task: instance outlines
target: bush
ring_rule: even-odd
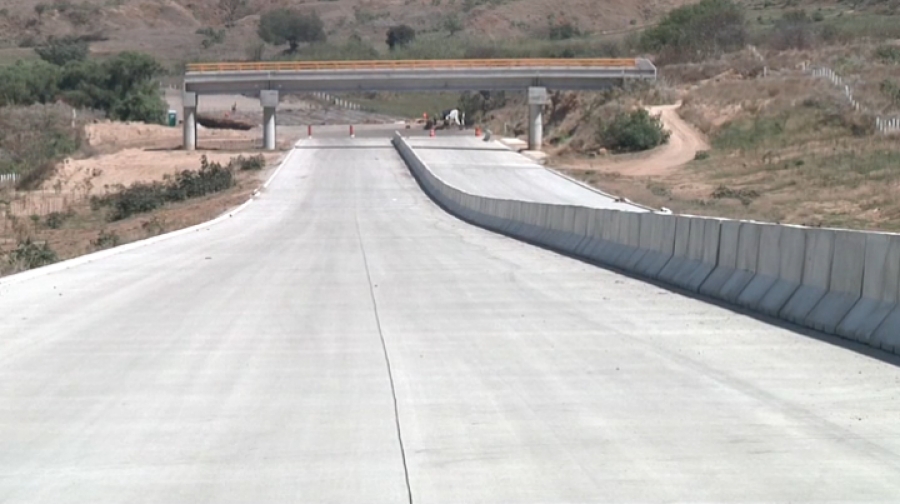
[[[326,38],[323,22],[316,13],[307,15],[291,9],[276,9],[263,14],[260,19],[258,29],[258,34],[261,39],[273,45],[282,45],[286,43],[290,46],[287,52],[296,53],[300,43],[324,42]]]
[[[886,79],[880,83],[879,88],[880,92],[887,98],[895,105],[900,104],[900,86],[890,80]]]
[[[550,27],[549,34],[550,40],[568,40],[580,36],[581,34],[580,30],[573,23],[566,21],[558,24],[554,24]]]
[[[633,152],[647,150],[666,143],[671,135],[665,130],[660,119],[652,116],[644,108],[632,112],[617,114],[613,120],[606,124],[602,124],[598,133],[598,144],[614,152]]]
[[[388,29],[386,43],[391,51],[395,49],[394,48],[408,45],[415,40],[416,34],[415,30],[408,25],[402,24],[403,25],[393,26]]]
[[[195,34],[203,36],[201,43],[202,48],[207,49],[214,45],[223,43],[225,40],[226,32],[224,29],[216,30],[208,27],[198,29]]]
[[[62,66],[71,62],[80,62],[86,60],[89,52],[89,46],[87,42],[78,37],[66,36],[59,38],[51,37],[45,45],[35,48],[35,51],[41,59],[57,66]]]
[[[229,166],[243,171],[258,171],[263,169],[266,165],[265,157],[261,154],[255,156],[245,157],[241,155],[234,158],[230,161]]]
[[[464,27],[462,22],[458,15],[454,14],[451,14],[444,18],[443,23],[443,28],[452,36],[457,33],[463,31]]]
[[[101,230],[96,239],[91,241],[91,244],[97,249],[105,249],[115,247],[119,245],[121,241],[120,236],[113,231],[109,232],[105,230]]]
[[[48,228],[53,229],[60,229],[64,225],[65,221],[72,217],[75,213],[70,211],[71,212],[52,212],[48,214],[45,218],[45,224]]]
[[[734,0],[702,0],[698,3],[684,6],[673,10],[655,27],[649,29],[640,36],[639,44],[643,50],[658,53],[663,58],[671,62],[682,61],[698,61],[717,54],[742,48],[747,38],[744,10]]]
[[[710,155],[709,151],[696,151],[694,159],[697,160],[704,160],[709,159]]]
[[[167,176],[164,181],[151,183],[137,182],[114,193],[91,198],[91,207],[96,210],[106,207],[110,209],[107,219],[113,221],[125,219],[137,214],[149,212],[157,209],[169,202],[176,202],[222,191],[234,186],[235,182],[231,166],[224,167],[218,162],[210,162],[204,155],[201,160],[201,169],[197,171],[185,170],[173,176]]]
[[[8,254],[7,261],[11,265],[16,269],[31,269],[51,264],[58,261],[58,256],[46,242],[40,244],[36,243],[29,237],[23,241],[19,241],[16,248]]]
[[[875,57],[883,62],[893,64],[900,63],[900,47],[892,45],[882,45],[875,49]]]
[[[733,189],[723,185],[719,185],[710,196],[714,199],[736,199],[746,206],[753,202],[752,201],[760,196],[759,192],[755,190],[742,188],[740,189]]]

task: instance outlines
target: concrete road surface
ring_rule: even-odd
[[[386,139],[314,140],[297,151],[260,199],[224,223],[55,273],[0,286],[0,503],[410,503],[448,503],[725,502],[897,502],[900,498],[900,367],[466,225],[438,209],[421,192]]]
[[[629,203],[616,201],[616,197],[599,195],[596,191],[567,179],[546,169],[532,160],[513,151],[496,141],[485,142],[482,138],[471,136],[445,136],[437,138],[411,138],[409,143],[415,149],[416,153],[431,169],[435,174],[450,185],[471,193],[495,198],[514,199],[544,203],[569,204],[629,211],[647,211]]]

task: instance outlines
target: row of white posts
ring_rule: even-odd
[[[849,102],[852,108],[858,111],[861,109],[860,104],[853,96],[852,91],[849,85],[845,84],[843,78],[831,69],[829,68],[813,68],[811,74],[815,77],[827,78],[834,86],[841,88],[845,97]]]
[[[11,173],[9,174],[0,174],[0,185],[13,185],[17,182],[19,178],[19,174]]]
[[[326,93],[320,92],[314,92],[312,95],[319,99],[336,106],[339,107],[350,110],[361,110],[361,106],[357,103],[353,102],[343,99],[332,96]]]
[[[843,88],[844,95],[848,100],[851,106],[857,111],[861,110],[861,105],[854,97],[851,89],[841,76],[829,68],[812,68],[811,73],[814,77],[827,78],[833,85]],[[900,132],[900,117],[879,117],[875,117],[875,125],[876,131],[883,134]],[[807,68],[805,64],[804,68]]]

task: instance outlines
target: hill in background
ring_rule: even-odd
[[[6,61],[25,55],[28,47],[45,42],[51,36],[75,35],[91,38],[93,53],[113,53],[125,50],[141,50],[169,62],[204,59],[248,59],[259,54],[261,43],[255,33],[260,12],[279,7],[290,7],[317,12],[322,18],[330,41],[340,44],[354,37],[383,52],[386,31],[391,25],[409,24],[425,39],[432,33],[434,45],[451,36],[444,30],[450,17],[462,29],[451,37],[457,41],[476,40],[503,43],[515,39],[545,39],[554,24],[569,23],[582,35],[591,36],[627,33],[653,22],[673,8],[689,2],[682,0],[344,0],[294,2],[282,0],[119,0],[0,0],[0,47],[7,51]],[[227,26],[223,39],[203,48],[204,35],[196,33],[202,29],[220,30]],[[229,5],[238,6],[235,13]]]

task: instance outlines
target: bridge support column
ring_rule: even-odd
[[[183,92],[183,148],[188,151],[192,151],[196,149],[197,141],[196,120],[197,100],[197,94],[193,92]]]
[[[529,119],[529,138],[528,140],[529,150],[537,151],[541,150],[542,144],[542,114],[543,106],[549,102],[546,88],[542,87],[530,87],[528,91]]]
[[[529,135],[528,142],[529,150],[536,151],[541,150],[542,142],[542,105],[529,105]]]
[[[276,146],[276,112],[279,99],[279,92],[276,90],[262,90],[260,93],[260,101],[263,108],[263,148],[266,150],[275,150]]]

